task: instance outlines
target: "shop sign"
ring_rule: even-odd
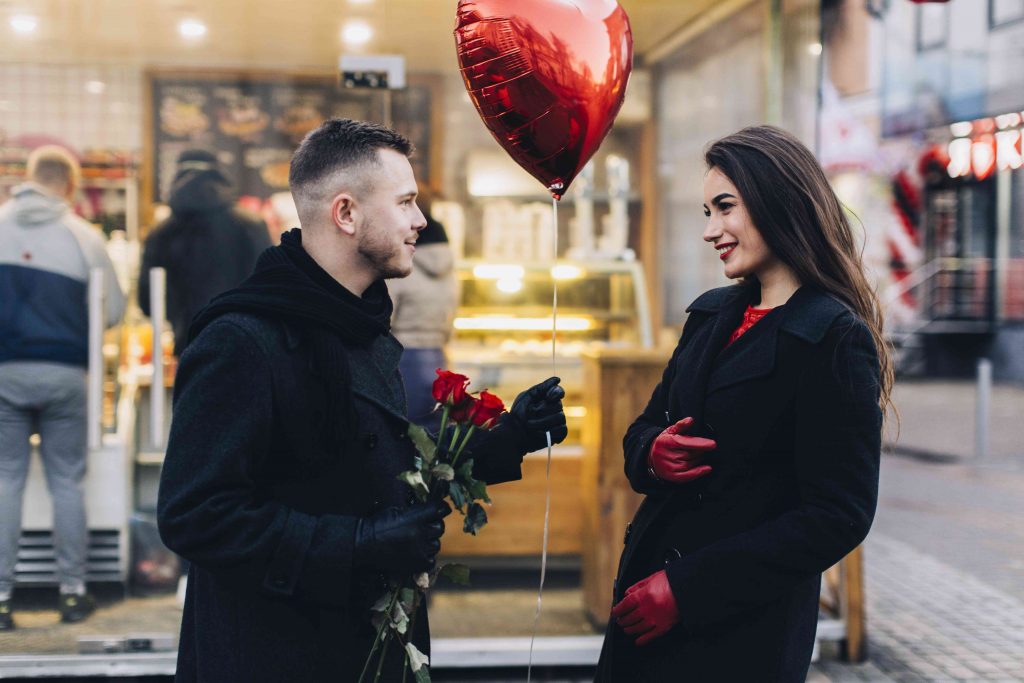
[[[1022,116],[1019,112],[994,117],[952,124],[950,128],[955,138],[948,145],[949,162],[946,170],[951,178],[972,177],[978,180],[986,180],[994,171],[1015,170],[1024,166],[1024,153],[1022,149]]]

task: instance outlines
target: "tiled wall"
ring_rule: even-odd
[[[79,153],[89,148],[141,150],[143,118],[142,111],[142,72],[138,67],[73,65],[15,64],[0,64],[0,145],[26,137],[45,137],[64,144]]]

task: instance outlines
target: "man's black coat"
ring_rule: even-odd
[[[369,607],[385,590],[381,574],[352,569],[355,520],[388,506],[405,507],[411,503],[408,487],[394,477],[411,466],[415,451],[406,435],[405,400],[397,368],[402,348],[390,334],[379,334],[366,346],[333,339],[328,356],[317,352],[317,338],[324,339],[324,330],[277,316],[235,311],[213,317],[183,353],[176,380],[173,422],[160,487],[158,518],[162,537],[168,547],[191,561],[176,675],[178,681],[312,682],[357,680],[372,643]],[[492,483],[519,478],[522,455],[501,434],[501,427],[470,445],[478,455],[475,475]],[[290,277],[301,278],[275,248],[260,258],[263,265],[275,253],[279,260],[256,274],[282,269]],[[399,680],[404,659],[399,648],[391,648],[385,680]],[[421,651],[429,653],[429,632],[424,608],[413,639]],[[339,422],[356,426],[339,444],[329,435]],[[337,405],[328,397],[340,387],[349,398]],[[340,356],[343,362],[325,365],[320,359]]]
[[[647,495],[628,530],[614,592],[616,604],[632,584],[665,568],[681,615],[681,623],[661,638],[641,648],[611,620],[598,673],[598,681],[804,681],[815,635],[821,573],[865,539],[876,507],[880,447],[879,364],[869,328],[837,299],[807,286],[798,290],[784,306],[776,308],[731,345],[725,346],[757,292],[751,285],[738,285],[709,291],[693,303],[679,343],[646,409],[628,430],[624,440],[625,470],[633,488]],[[689,484],[669,485],[649,476],[646,458],[653,439],[668,426],[689,415],[696,419],[691,434],[715,438],[718,448],[705,458],[713,473]]]

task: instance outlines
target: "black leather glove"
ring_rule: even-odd
[[[424,502],[403,510],[396,508],[387,508],[372,516],[360,519],[356,527],[354,555],[354,564],[358,567],[370,568],[391,572],[421,572],[433,569],[440,546],[440,539],[444,532],[443,518],[451,513],[451,508],[444,502]]]
[[[510,427],[517,433],[518,441],[527,453],[547,447],[546,433],[550,431],[553,444],[562,442],[567,436],[566,419],[562,403],[565,394],[558,377],[552,377],[524,391],[517,396],[508,412],[506,420]]]

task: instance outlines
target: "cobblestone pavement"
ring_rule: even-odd
[[[1024,681],[1024,602],[950,565],[883,534],[874,534],[868,541],[865,555],[871,661],[884,673],[900,683],[929,681]]]

